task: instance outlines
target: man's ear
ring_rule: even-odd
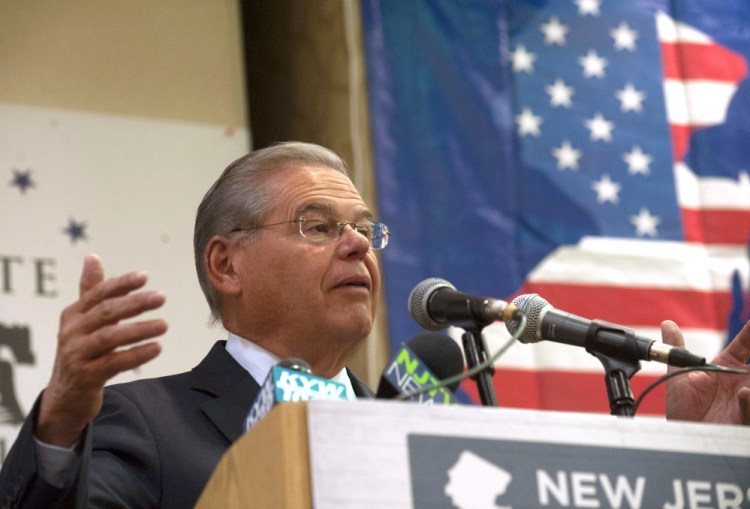
[[[239,293],[241,289],[239,278],[234,263],[234,259],[233,255],[236,251],[236,242],[231,240],[224,236],[218,235],[214,235],[208,242],[204,252],[204,261],[206,273],[210,283],[220,295],[235,295]]]

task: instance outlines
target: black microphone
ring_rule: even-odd
[[[379,399],[392,399],[400,395],[413,393],[433,386],[444,380],[463,373],[464,363],[461,349],[455,341],[446,335],[432,332],[419,335],[404,344],[388,366],[383,371],[376,395]],[[429,389],[408,399],[422,403],[452,404],[457,403],[453,394],[460,382],[459,380],[439,389]]]
[[[410,314],[417,323],[426,330],[440,330],[452,325],[466,329],[471,329],[485,326],[497,321],[519,320],[521,316],[516,306],[500,300],[472,295],[457,291],[453,285],[444,279],[436,278],[427,278],[420,283],[410,292],[408,304]]]
[[[511,302],[525,314],[527,321],[526,326],[518,340],[524,343],[533,343],[544,340],[584,347],[590,353],[599,353],[623,360],[634,361],[640,360],[655,361],[679,367],[701,366],[706,364],[705,358],[696,355],[683,348],[673,347],[654,340],[637,336],[628,328],[598,320],[591,320],[556,309],[538,294],[525,294],[517,297]],[[519,321],[507,321],[506,326],[510,334],[515,334],[519,326]]]

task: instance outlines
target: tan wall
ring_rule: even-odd
[[[0,0],[0,101],[85,111],[241,126],[247,126],[241,47],[241,34],[236,0],[62,0]]]

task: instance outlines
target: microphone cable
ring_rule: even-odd
[[[516,342],[523,332],[526,326],[526,316],[522,314],[521,318],[518,322],[518,328],[506,342],[494,353],[483,362],[472,368],[460,374],[442,380],[437,383],[409,392],[400,394],[393,398],[395,400],[406,400],[423,393],[439,389],[471,377],[480,372],[493,366],[495,361],[501,356]],[[489,351],[485,336],[481,335],[482,341],[485,351]]]
[[[672,378],[695,371],[713,372],[720,374],[732,374],[745,375],[750,373],[750,370],[737,368],[731,368],[710,364],[707,365],[686,367],[660,377],[645,388],[641,393],[635,402],[633,410],[633,416],[635,416],[640,405],[646,396],[654,389],[661,384]]]

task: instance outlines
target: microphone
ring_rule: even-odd
[[[289,358],[281,360],[277,365],[272,367],[263,384],[245,419],[245,431],[247,431],[266,415],[278,404],[283,402],[304,401],[316,399],[337,400],[347,400],[346,387],[341,383],[312,375],[311,369],[308,363],[298,358]]]
[[[419,335],[404,344],[387,367],[383,371],[376,395],[380,399],[392,399],[400,395],[413,393],[433,386],[446,379],[463,373],[464,362],[460,347],[451,338],[444,334],[431,332]],[[410,397],[409,400],[424,404],[459,404],[453,392],[459,387],[460,379],[444,387],[430,389]]]
[[[537,294],[525,294],[517,297],[511,302],[527,316],[527,326],[518,339],[524,343],[533,343],[543,340],[547,340],[586,348],[587,352],[594,354],[599,353],[627,361],[647,360],[660,362],[679,367],[701,366],[706,364],[705,358],[697,356],[685,349],[668,345],[635,335],[631,329],[599,320],[590,320],[555,308]],[[514,335],[520,323],[513,320],[506,323],[507,330]]]
[[[478,327],[483,327],[497,321],[520,320],[520,313],[516,305],[492,298],[476,296],[457,291],[453,285],[444,279],[436,278],[428,278],[419,283],[410,293],[408,303],[409,311],[413,319],[424,329],[433,331],[443,329],[451,325],[457,326],[465,329],[474,329]]]

